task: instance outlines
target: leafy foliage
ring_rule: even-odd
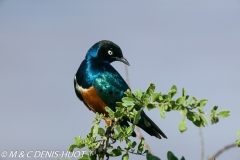
[[[238,147],[240,147],[240,131],[237,131],[237,134],[239,137],[236,141]]]
[[[140,113],[146,107],[149,111],[153,109],[158,109],[160,114],[160,118],[166,118],[166,112],[174,111],[178,111],[182,114],[182,119],[179,124],[179,131],[184,133],[187,129],[186,123],[187,118],[191,122],[198,127],[206,127],[209,123],[205,115],[209,116],[212,124],[219,122],[219,118],[224,118],[229,116],[230,112],[226,110],[223,110],[217,113],[218,106],[213,106],[209,115],[204,111],[204,108],[207,102],[206,98],[198,101],[197,98],[187,95],[186,91],[183,87],[181,96],[175,99],[173,99],[176,94],[178,90],[174,84],[166,95],[159,92],[155,92],[155,85],[151,83],[145,92],[138,90],[134,93],[130,90],[125,91],[126,97],[122,98],[122,102],[117,102],[115,112],[108,107],[104,107],[108,113],[108,119],[111,124],[110,126],[105,126],[105,128],[100,127],[99,124],[104,115],[96,113],[96,119],[92,122],[96,124],[91,128],[91,129],[88,135],[84,139],[81,137],[75,137],[75,143],[68,148],[72,152],[76,148],[83,149],[81,148],[87,147],[89,151],[88,155],[84,155],[83,159],[102,159],[106,156],[107,158],[112,157],[122,156],[122,160],[128,160],[130,153],[138,155],[146,155],[147,160],[159,160],[159,158],[153,155],[146,150],[144,150],[144,145],[145,141],[143,137],[138,145],[136,141],[129,140],[129,138],[134,131],[134,127],[138,122],[140,118]],[[119,123],[122,119],[128,117],[133,125],[127,126],[120,126]],[[110,140],[113,142],[118,141],[125,144],[126,147],[123,148],[119,146],[114,147],[110,144]],[[172,152],[167,153],[168,160],[178,160]],[[236,141],[240,145],[240,139]],[[183,156],[180,160],[186,160]]]

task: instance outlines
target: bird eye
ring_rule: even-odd
[[[113,53],[110,49],[108,52],[109,55],[112,55]]]

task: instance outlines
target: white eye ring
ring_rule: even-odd
[[[112,55],[113,53],[110,49],[108,52],[109,55]]]

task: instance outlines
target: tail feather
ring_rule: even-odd
[[[161,139],[161,136],[167,139],[167,137],[155,123],[143,112],[145,111],[142,111],[141,116],[141,118],[138,124],[136,125],[139,126],[141,128],[150,135],[153,136],[157,137],[157,138]]]

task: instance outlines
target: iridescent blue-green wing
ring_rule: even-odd
[[[115,111],[116,103],[117,102],[121,102],[122,97],[124,96],[124,92],[129,88],[128,86],[122,77],[117,73],[115,73],[105,72],[105,73],[96,78],[93,84],[94,87],[98,95],[105,104],[110,108]],[[128,127],[129,125],[127,121],[129,120],[127,119],[123,119],[120,123],[120,125],[124,125]],[[131,136],[136,137],[136,133],[134,131]]]
[[[124,96],[124,92],[129,88],[125,81],[123,79],[119,74],[109,73],[111,72],[104,72],[106,73],[102,74],[97,78],[95,80],[93,85],[98,95],[105,104],[113,110],[115,110],[116,102],[121,102],[122,97]],[[167,138],[166,136],[156,124],[142,111],[141,114],[141,119],[140,119],[138,124],[136,125],[138,126],[148,133],[149,135],[154,136],[160,139],[161,139],[161,136],[165,138]],[[126,119],[125,119],[119,124],[129,126],[128,122],[126,122],[130,120]],[[136,136],[136,133],[134,131],[133,136]]]
[[[117,73],[105,72],[96,78],[93,84],[94,87],[98,95],[105,104],[113,110],[115,110],[116,102],[121,102],[122,97],[124,96],[124,92],[129,88],[128,86],[122,77]]]

